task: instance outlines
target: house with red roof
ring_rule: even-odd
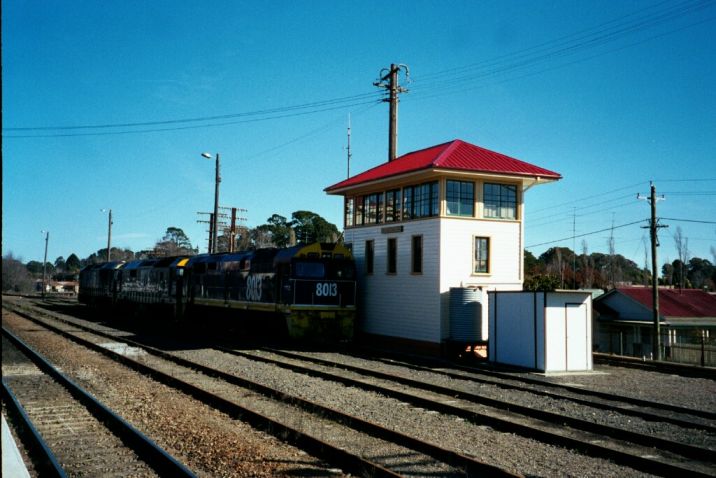
[[[487,334],[487,290],[521,290],[524,277],[523,264],[524,232],[524,194],[530,187],[562,179],[560,174],[460,140],[448,142],[406,154],[325,188],[328,194],[344,196],[344,242],[351,247],[358,268],[360,293],[358,332],[376,339],[385,338],[438,353],[450,336],[448,293],[451,288],[473,288],[480,291],[483,339]]]
[[[648,355],[652,348],[653,326],[653,302],[651,289],[642,287],[619,287],[593,300],[594,308],[598,315],[596,322],[599,351],[604,352],[638,356]],[[700,355],[702,339],[707,343],[716,338],[716,296],[697,289],[683,289],[659,288],[659,301],[660,329],[667,358],[679,359],[676,354],[688,354],[688,348],[696,349],[696,355]],[[689,360],[684,356],[685,362],[698,362],[701,360]],[[716,359],[716,349],[712,352]]]

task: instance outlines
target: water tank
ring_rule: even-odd
[[[449,290],[449,311],[450,333],[450,340],[457,342],[473,342],[483,340],[481,322],[481,293],[477,288],[454,287]]]

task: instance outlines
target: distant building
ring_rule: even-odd
[[[344,242],[352,248],[359,272],[359,331],[375,339],[390,338],[392,342],[437,353],[450,334],[448,299],[450,288],[473,287],[479,290],[485,331],[487,320],[487,290],[521,290],[524,277],[523,264],[524,234],[524,192],[535,185],[556,181],[562,177],[557,173],[459,140],[449,142],[406,154],[326,188],[326,193],[344,196]]]
[[[648,356],[652,349],[653,325],[653,309],[652,292],[651,288],[635,287],[619,287],[595,299],[594,308],[598,316],[595,321],[597,330],[594,335],[597,340],[598,350],[602,352],[636,356]],[[703,291],[694,289],[673,289],[659,288],[660,331],[667,358],[688,362],[699,362],[695,360],[683,359],[675,355],[686,354],[688,349],[693,349],[700,354],[702,341],[708,343],[716,339],[716,297]]]

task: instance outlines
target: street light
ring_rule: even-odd
[[[212,220],[209,253],[216,252],[217,246],[218,214],[219,194],[219,186],[221,181],[220,174],[220,157],[219,153],[216,153],[215,158],[215,186],[214,209]],[[212,155],[209,153],[201,153],[201,156],[208,159],[212,159]]]
[[[43,265],[43,270],[42,291],[42,295],[43,299],[45,297],[46,287],[46,272],[47,256],[49,237],[49,231],[42,230],[41,233],[45,233],[45,245]]]
[[[111,262],[111,233],[113,221],[112,220],[112,210],[110,209],[104,209],[104,208],[99,211],[104,212],[108,211],[109,215],[108,216],[108,230],[107,253],[107,262]]]

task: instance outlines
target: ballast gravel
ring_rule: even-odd
[[[62,369],[68,375],[139,429],[172,455],[184,463],[200,477],[340,476],[344,474],[300,450],[228,416],[135,372],[131,371],[100,355],[77,346],[53,334],[41,332],[39,327],[3,309],[2,316],[3,324]]]

